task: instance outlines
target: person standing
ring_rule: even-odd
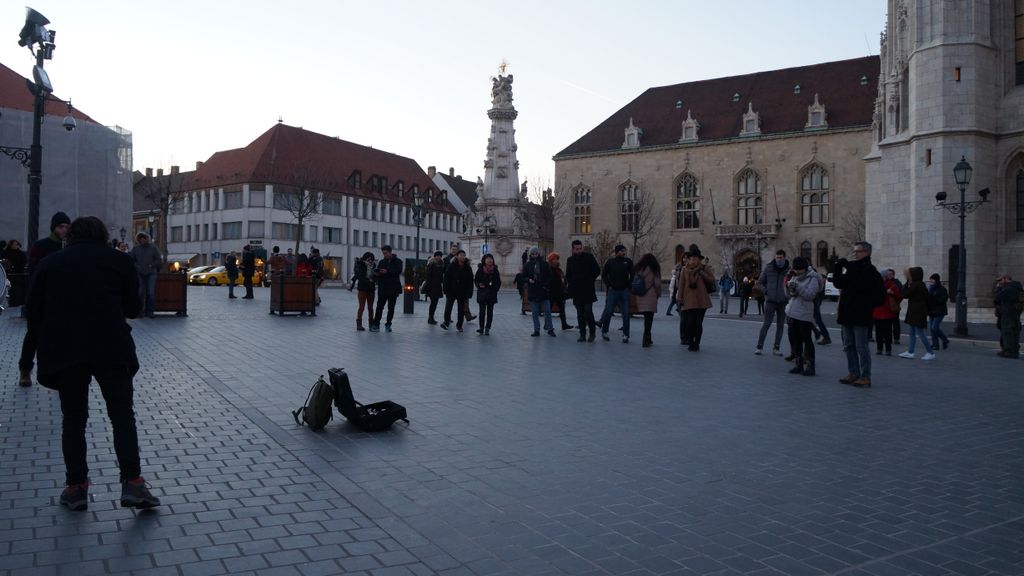
[[[776,251],[774,259],[765,266],[757,282],[765,301],[763,321],[754,354],[761,355],[767,334],[774,319],[776,326],[774,342],[772,351],[773,355],[781,355],[780,348],[785,322],[785,307],[788,301],[786,294],[785,279],[790,267],[784,250],[780,249]]]
[[[256,266],[255,261],[255,255],[250,245],[245,245],[243,249],[242,259],[240,269],[243,279],[243,283],[246,293],[243,299],[254,299],[253,288],[253,278]]]
[[[444,264],[444,270],[447,271],[447,269],[456,258],[460,250],[458,244],[452,243],[449,248],[449,254],[445,256],[443,260]],[[465,321],[472,321],[476,319],[472,314],[468,304],[468,296],[467,298],[467,302],[464,303],[463,310]]]
[[[136,237],[137,244],[131,249],[131,256],[138,274],[143,297],[145,315],[150,318],[154,318],[155,302],[155,289],[157,277],[162,264],[162,256],[157,248],[150,243],[148,234],[144,232],[139,232]]]
[[[730,296],[735,284],[728,271],[725,271],[720,279],[718,283],[719,288],[720,306],[719,314],[728,314]]]
[[[376,269],[375,258],[371,252],[365,252],[362,258],[357,261],[354,267],[353,280],[357,290],[357,297],[358,305],[356,321],[356,331],[366,331],[362,321],[364,309],[366,310],[368,323],[372,325],[373,321],[373,312],[376,287],[373,275]]]
[[[378,262],[375,276],[378,290],[377,297],[376,310],[370,328],[370,332],[379,332],[385,303],[388,309],[385,324],[385,332],[392,332],[392,321],[394,316],[395,304],[398,297],[402,292],[401,274],[403,269],[401,259],[394,255],[390,245],[383,245],[382,250],[382,259]]]
[[[546,261],[542,258],[538,247],[534,246],[529,249],[529,257],[524,266],[524,276],[528,301],[529,301],[532,315],[533,327],[532,337],[539,337],[540,329],[539,317],[542,311],[545,317],[544,330],[552,337],[556,337],[552,322],[550,292],[550,281],[551,271]]]
[[[315,295],[316,305],[319,306],[321,302],[321,299],[319,295],[319,290],[324,280],[324,261],[320,253],[320,249],[315,248],[311,248],[311,254],[309,258],[309,262],[312,270],[312,275],[315,285]]]
[[[672,310],[677,307],[677,302],[674,296],[678,288],[678,281],[685,258],[681,252],[678,260],[675,264],[670,279],[669,288],[670,300],[666,315],[668,316],[672,316]]]
[[[885,290],[885,298],[883,303],[873,309],[872,314],[874,325],[876,348],[876,355],[886,354],[891,356],[893,343],[891,322],[899,322],[900,299],[902,301],[902,293],[900,287],[888,273],[888,270],[882,273]]]
[[[601,319],[601,333],[603,341],[609,341],[608,333],[610,322],[616,305],[618,305],[622,316],[622,343],[628,343],[630,331],[630,290],[634,275],[634,265],[631,259],[626,256],[626,247],[620,244],[615,247],[613,257],[607,260],[602,271],[602,279],[606,287],[606,303]]]
[[[740,301],[740,305],[739,318],[743,318],[747,313],[752,292],[751,277],[749,276],[744,276],[738,287],[738,294]]]
[[[133,378],[139,367],[130,328],[124,319],[137,317],[141,307],[139,276],[130,257],[109,247],[106,225],[96,217],[81,217],[70,225],[71,245],[40,262],[34,274],[28,305],[27,321],[39,335],[39,380],[42,385],[58,392],[62,414],[62,449],[66,470],[65,485],[58,502],[73,511],[87,510],[89,483],[86,432],[89,409],[89,386],[93,377],[100,386],[113,431],[114,448],[120,472],[121,507],[145,509],[160,505],[160,500],[150,492],[142,476],[135,418]]]
[[[456,307],[457,318],[456,327],[458,332],[463,332],[463,323],[466,317],[464,308],[468,305],[468,300],[472,296],[474,277],[464,250],[457,249],[456,256],[449,264],[444,274],[443,290],[446,301],[444,313],[444,319],[440,326],[445,331],[451,326],[451,315],[453,307]]]
[[[789,329],[793,334],[792,341],[796,365],[788,372],[807,376],[815,376],[815,352],[813,335],[814,323],[814,299],[821,290],[824,282],[821,276],[809,266],[809,262],[804,257],[796,257],[793,262],[791,279],[786,283],[786,291],[790,300],[788,305]]]
[[[556,252],[550,252],[547,257],[550,274],[549,297],[553,306],[557,305],[559,309],[559,315],[561,323],[561,328],[563,331],[571,329],[575,327],[567,323],[565,306],[566,300],[566,280],[560,265],[560,255]]]
[[[635,264],[634,278],[641,279],[644,292],[636,295],[637,311],[641,313],[644,319],[642,343],[643,348],[649,347],[653,344],[652,335],[653,318],[657,311],[657,303],[662,291],[662,282],[660,265],[655,256],[648,252]]]
[[[23,249],[21,243],[15,239],[11,239],[0,255],[12,287],[8,293],[8,302],[11,307],[20,306],[24,303],[27,286],[25,276],[27,261],[27,255]]]
[[[284,271],[286,276],[290,277],[294,276],[297,258],[294,253],[292,248],[288,248],[287,253],[284,257],[285,263]]]
[[[490,254],[485,254],[479,266],[474,279],[476,286],[480,323],[477,334],[488,335],[493,319],[493,310],[496,303],[501,284],[500,274],[495,264],[494,257]]]
[[[1022,293],[1024,289],[1020,282],[1013,280],[1009,274],[1003,274],[995,284],[993,295],[997,313],[997,324],[1000,331],[1000,350],[997,355],[1004,358],[1018,358],[1020,354],[1020,342],[1022,305]]]
[[[424,276],[425,276],[424,285],[422,291],[430,301],[427,324],[436,326],[437,322],[435,316],[439,300],[443,294],[443,286],[445,265],[444,264],[441,251],[435,251],[432,258],[426,264]]]
[[[675,297],[679,300],[685,326],[684,331],[688,344],[688,351],[699,351],[703,329],[703,322],[706,312],[712,305],[710,293],[716,281],[712,268],[704,264],[703,257],[697,245],[691,245],[688,251],[688,260],[686,265],[682,270],[679,284],[680,288]]]
[[[841,292],[837,309],[837,321],[842,329],[843,349],[847,357],[848,374],[839,380],[841,383],[861,387],[871,387],[871,356],[868,349],[868,332],[872,322],[872,310],[885,302],[885,289],[881,275],[871,261],[871,245],[864,240],[853,244],[852,261],[842,258],[837,261],[833,283]]]
[[[901,326],[899,321],[900,309],[900,303],[902,299],[896,303],[896,320],[890,327],[892,331],[892,337],[894,344],[899,345],[901,342]],[[902,295],[904,286],[897,277],[895,270],[889,268],[888,272]],[[884,274],[882,279],[885,279]]]
[[[580,335],[576,342],[593,341],[596,337],[596,322],[593,311],[593,303],[597,301],[595,285],[595,281],[601,275],[601,268],[593,254],[584,250],[582,242],[578,239],[572,241],[572,254],[567,260],[566,273],[567,293],[571,298],[577,313],[577,324],[580,330]],[[588,327],[590,332],[589,338],[587,334]]]
[[[298,256],[295,267],[295,277],[300,278],[312,278],[312,267],[308,257],[305,253],[300,253]]]
[[[229,299],[235,299],[234,290],[239,273],[237,253],[233,251],[225,258],[225,267],[228,279]]]
[[[821,312],[821,306],[825,297],[825,276],[819,273],[822,278],[822,288],[819,292],[814,301],[814,322],[818,338],[817,345],[830,345],[832,341],[828,329],[823,320]],[[811,267],[812,271],[815,268]]]
[[[287,263],[284,255],[281,254],[279,246],[273,246],[271,255],[268,262],[270,268],[271,282],[273,281],[273,275],[280,275],[285,274]]]
[[[929,330],[932,340],[932,348],[938,351],[940,344],[943,350],[948,349],[949,339],[942,329],[942,321],[948,313],[948,308],[947,304],[949,296],[947,289],[942,285],[940,274],[934,273],[929,278],[928,288],[929,292],[928,321]]]
[[[919,267],[912,267],[905,270],[905,283],[902,290],[903,297],[908,301],[905,323],[909,326],[910,341],[907,351],[898,355],[904,358],[913,359],[916,342],[919,338],[925,347],[926,351],[921,360],[929,361],[935,359],[935,355],[929,339],[927,330],[928,322],[927,316],[928,310],[928,290],[923,281],[923,269]],[[876,333],[876,338],[882,335]]]
[[[29,251],[26,271],[28,275],[28,283],[27,293],[31,293],[31,285],[36,267],[47,257],[62,249],[65,245],[71,221],[65,212],[57,212],[51,217],[50,235],[33,243]],[[30,324],[26,331],[19,360],[19,386],[27,387],[32,385],[31,374],[35,362],[37,333]],[[27,317],[27,303],[22,308],[22,315]]]

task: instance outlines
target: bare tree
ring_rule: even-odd
[[[838,238],[839,242],[848,246],[854,243],[865,239],[866,229],[866,221],[863,213],[849,214],[840,219],[838,223],[837,229],[839,233]]]
[[[632,258],[636,259],[638,249],[652,244],[656,245],[664,243],[657,239],[659,229],[664,221],[665,211],[657,208],[656,195],[649,190],[637,187],[634,196],[627,202],[623,203],[622,223],[623,233],[632,238]]]
[[[603,265],[604,261],[610,256],[614,247],[618,242],[616,235],[606,229],[600,231],[593,235],[591,247],[594,255],[598,262]]]
[[[324,197],[331,193],[317,191],[328,186],[329,182],[308,166],[295,171],[294,185],[274,191],[273,208],[287,211],[296,222],[295,237],[295,254],[300,253],[300,245],[302,238],[304,223],[314,219],[321,213]]]
[[[160,222],[163,229],[159,235],[156,243],[161,250],[165,259],[168,255],[167,246],[169,239],[168,217],[171,211],[176,206],[181,208],[186,195],[183,189],[184,177],[179,173],[174,173],[155,176],[147,176],[139,185],[144,197],[160,215]]]

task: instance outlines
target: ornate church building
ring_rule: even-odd
[[[960,239],[960,220],[956,214],[936,206],[936,194],[944,192],[951,209],[959,211],[960,189],[954,178],[954,168],[962,159],[972,166],[971,176],[965,187],[965,202],[987,201],[965,216],[966,286],[971,321],[991,321],[991,288],[996,275],[1005,271],[1017,277],[1024,275],[1024,70],[1024,0],[968,0],[945,2],[938,0],[889,0],[888,22],[880,40],[881,67],[874,113],[871,153],[866,157],[866,219],[868,240],[874,244],[878,260],[903,266],[918,265],[951,281],[950,292],[955,293]]]

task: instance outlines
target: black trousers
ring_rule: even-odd
[[[479,325],[481,329],[490,329],[493,318],[494,302],[487,302],[485,303],[479,303]]]
[[[386,320],[386,325],[391,325],[394,315],[398,294],[384,294],[378,293],[378,297],[376,305],[376,310],[372,324],[380,325],[382,319],[384,306],[386,304],[388,308]]]
[[[891,352],[894,341],[893,334],[894,333],[893,324],[898,324],[898,319],[875,319],[875,332],[876,348],[878,352]]]
[[[436,311],[440,297],[428,296],[430,303],[429,308],[428,319],[434,320]]]
[[[465,318],[466,308],[467,308],[465,299],[450,297],[445,296],[446,301],[444,315],[444,324],[451,324],[451,313],[453,308],[457,303],[457,327],[462,327]]]
[[[642,314],[644,319],[643,328],[643,342],[652,342],[652,328],[654,316],[654,312],[643,312]]]
[[[704,308],[683,310],[683,321],[686,339],[687,337],[691,345],[699,345],[701,341],[703,326],[703,322],[706,311]]]
[[[593,302],[585,302],[583,303],[574,303],[577,314],[577,323],[580,329],[581,335],[585,336],[588,326],[591,334],[596,334],[596,321],[593,310]]]
[[[789,331],[792,336],[791,341],[794,346],[793,352],[796,356],[796,362],[803,364],[814,364],[815,360],[815,353],[813,336],[814,326],[812,322],[794,319],[790,319]]]
[[[253,275],[249,274],[247,275],[243,273],[243,284],[245,288],[246,292],[245,298],[253,299]]]
[[[749,297],[741,294],[740,297],[740,307],[739,316],[741,317],[747,314],[749,303]]]
[[[59,389],[63,421],[62,446],[66,469],[66,484],[83,484],[88,478],[86,428],[89,411],[89,387],[92,377],[96,379],[106,403],[107,413],[112,425],[115,451],[120,471],[121,482],[137,478],[140,474],[140,460],[135,417],[133,406],[133,386],[131,370],[126,366],[103,366],[81,365],[51,377]]]
[[[34,358],[36,353],[37,343],[37,333],[30,325],[24,337],[19,362],[19,369],[24,370],[32,370],[34,366]]]

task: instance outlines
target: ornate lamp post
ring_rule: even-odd
[[[483,234],[484,238],[484,242],[481,248],[481,252],[480,256],[481,260],[485,254],[489,253],[489,246],[488,242],[489,234],[493,233],[496,222],[492,214],[488,214],[480,223],[480,227],[476,228],[477,234]]]
[[[961,336],[968,335],[967,320],[966,272],[965,219],[967,214],[974,211],[983,204],[987,202],[988,188],[978,191],[981,200],[971,201],[965,201],[965,192],[973,171],[971,166],[963,156],[953,169],[955,181],[960,193],[960,198],[958,202],[947,202],[947,195],[943,190],[936,194],[936,207],[944,208],[953,214],[958,216],[960,220],[960,227],[957,284],[955,315],[955,334]]]
[[[416,226],[417,235],[416,238],[416,260],[420,260],[420,230],[425,217],[425,206],[424,208],[425,197],[418,187],[413,190],[413,219]]]

